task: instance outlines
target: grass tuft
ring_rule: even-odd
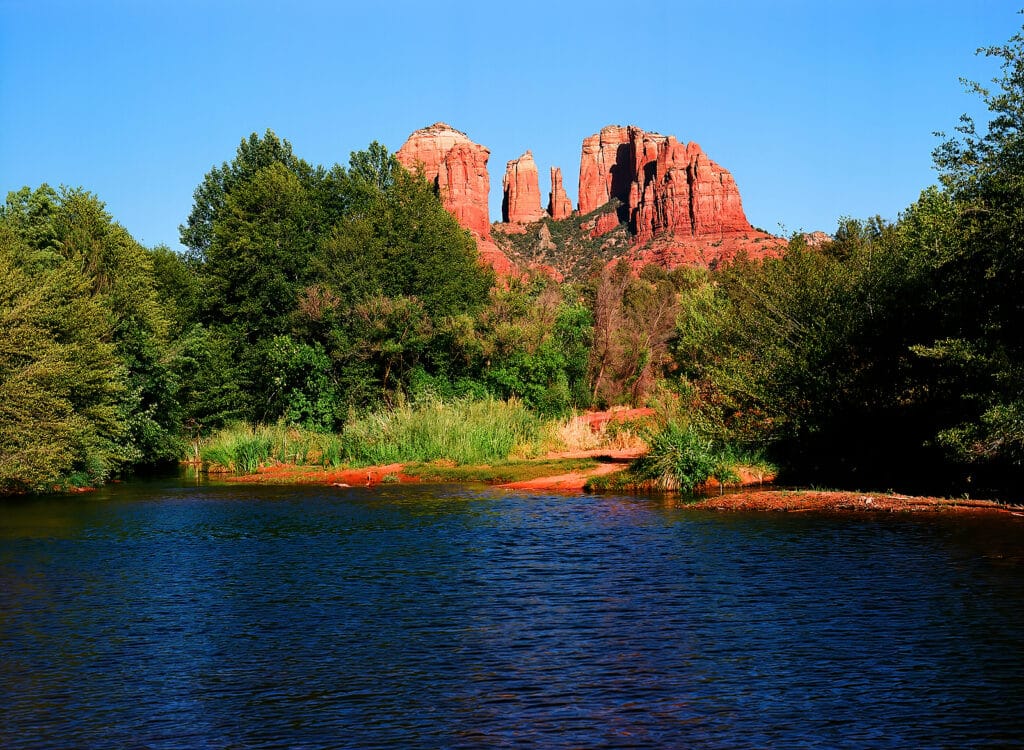
[[[461,400],[452,402],[430,401],[375,413],[346,425],[341,437],[343,460],[351,465],[381,465],[399,462],[426,463],[441,459],[453,461],[457,464],[483,464],[506,460],[513,454],[529,455],[538,451],[544,423],[519,401],[475,400]]]
[[[377,412],[349,422],[341,434],[324,434],[281,425],[256,426],[240,423],[224,428],[204,440],[200,448],[200,458],[209,471],[251,473],[271,463],[333,467],[380,465],[394,463],[425,463],[444,459],[461,465],[506,461],[512,456],[530,456],[540,452],[545,423],[519,402],[486,400],[430,401]]]
[[[774,476],[774,467],[758,457],[740,454],[731,447],[717,443],[692,426],[671,422],[649,437],[649,453],[634,461],[627,471],[592,478],[585,487],[590,491],[627,490],[645,490],[691,492],[715,479],[722,490],[726,485],[742,482],[741,472],[763,476]]]

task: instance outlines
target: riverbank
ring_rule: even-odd
[[[847,511],[904,513],[939,512],[948,513],[1009,513],[1024,517],[1024,507],[1004,505],[994,501],[962,498],[946,498],[885,493],[809,490],[777,490],[742,491],[683,504],[685,508],[695,510],[792,512],[825,511]]]
[[[577,493],[584,492],[592,479],[623,471],[645,452],[642,448],[622,449],[598,449],[552,452],[540,458],[512,460],[488,465],[465,466],[443,461],[424,463],[395,463],[355,468],[329,468],[281,463],[273,463],[243,475],[225,475],[223,480],[235,483],[258,484],[318,484],[343,487],[417,483],[481,483],[508,489]],[[774,474],[766,474],[747,467],[737,467],[738,481],[725,485],[731,489],[769,485],[774,479]],[[722,487],[715,481],[708,481],[700,490],[708,493],[720,491]]]
[[[292,429],[262,428],[240,436],[230,435],[237,443],[264,441],[260,460],[249,463],[255,467],[237,474],[222,470],[241,464],[242,449],[228,445],[221,460],[210,462],[223,481],[245,484],[295,484],[343,487],[371,487],[383,484],[483,484],[518,491],[573,494],[585,492],[637,493],[660,493],[658,481],[640,481],[625,472],[634,460],[648,453],[648,445],[628,427],[654,417],[651,409],[619,410],[585,413],[549,427],[543,443],[536,434],[531,450],[517,450],[514,458],[503,458],[509,453],[498,453],[481,461],[481,455],[454,460],[456,453],[438,450],[447,458],[416,461],[400,460],[402,451],[375,451],[388,456],[382,461],[363,466],[342,468],[318,463],[331,447],[314,441],[330,439],[320,435],[304,435]],[[771,485],[775,478],[773,466],[734,463],[727,468],[734,481],[721,484],[713,478],[698,487],[696,502],[691,495],[676,496],[680,506],[696,510],[792,512],[817,511],[919,512],[1016,512],[1020,509],[990,501],[910,496],[891,493],[774,489]],[[472,415],[458,413],[445,422],[445,429],[433,431],[448,437]],[[433,404],[425,416],[445,416],[453,407]],[[424,413],[407,415],[412,422],[424,420]],[[208,449],[204,457],[219,455],[218,451]]]
[[[590,479],[624,470],[640,453],[635,450],[592,450],[549,454],[542,458],[521,460],[485,466],[457,466],[450,463],[410,464],[398,463],[357,468],[337,469],[279,464],[270,465],[250,474],[223,477],[227,482],[249,484],[297,484],[342,487],[371,487],[383,484],[460,483],[481,483],[504,489],[573,494],[581,494]],[[1024,507],[1007,505],[988,500],[907,495],[891,493],[814,490],[771,489],[769,484],[775,477],[741,471],[741,484],[726,485],[724,494],[710,494],[724,491],[715,483],[702,488],[709,496],[695,501],[680,497],[679,508],[698,511],[827,512],[944,513],[1005,513],[1024,517]]]
[[[320,484],[334,486],[373,486],[381,484],[416,483],[482,483],[510,489],[526,489],[568,492],[581,492],[589,479],[623,470],[643,452],[639,449],[594,449],[551,453],[541,458],[513,460],[492,464],[468,466],[446,461],[423,463],[396,463],[355,468],[338,469],[277,463],[262,467],[251,473],[223,477],[230,482],[257,484]]]

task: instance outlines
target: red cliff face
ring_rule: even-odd
[[[517,273],[515,266],[491,239],[488,202],[490,185],[487,164],[490,153],[487,148],[470,140],[467,135],[441,122],[413,133],[395,154],[399,162],[411,171],[421,166],[428,180],[432,181],[446,208],[462,227],[470,231],[477,243],[482,262],[493,267],[499,276],[511,276]]]
[[[582,147],[579,186],[579,214],[586,214],[605,204],[614,196],[624,201],[629,191],[629,184],[633,178],[625,174],[626,165],[630,160],[624,159],[630,138],[627,127],[609,126],[604,128],[597,134],[585,138]]]
[[[413,133],[396,153],[396,157],[407,169],[414,170],[419,166],[423,168],[427,179],[433,181],[446,209],[455,217],[462,226],[478,237],[489,237],[490,226],[488,205],[489,183],[487,164],[490,153],[487,148],[471,141],[466,134],[443,123],[439,122]]]
[[[696,143],[682,144],[670,136],[660,142],[652,160],[642,162],[641,167],[647,175],[641,191],[639,180],[633,195],[631,219],[634,224],[637,243],[642,244],[666,232],[681,237],[698,237],[753,231],[743,212],[739,191],[731,174],[708,158]]]
[[[687,263],[714,264],[744,250],[757,257],[767,255],[780,243],[776,238],[753,229],[746,219],[736,183],[729,172],[709,159],[696,143],[683,144],[673,137],[647,132],[635,127],[608,126],[583,141],[580,175],[580,211],[583,215],[614,199],[620,200],[619,219],[628,222],[640,262],[655,262],[671,266]],[[594,230],[597,234],[614,228],[610,221],[605,221]]]
[[[503,182],[503,201],[502,205],[503,221],[518,224],[526,224],[539,221],[545,215],[540,198],[538,170],[531,151],[527,150],[520,158],[508,162]]]
[[[561,220],[569,217],[572,212],[572,204],[563,187],[561,169],[557,167],[551,167],[550,171],[551,185],[552,187],[549,195],[548,214],[555,220]]]

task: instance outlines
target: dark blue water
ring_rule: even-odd
[[[531,496],[484,490],[401,487],[375,489],[196,487],[145,484],[119,486],[85,497],[0,504],[0,746],[7,748],[519,747],[857,748],[1024,747],[1024,519],[778,514],[694,514],[650,498]]]

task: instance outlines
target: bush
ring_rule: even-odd
[[[740,462],[732,450],[703,435],[692,426],[670,422],[662,429],[648,438],[650,449],[648,453],[635,461],[627,471],[607,477],[595,477],[588,485],[588,489],[595,490],[642,488],[675,491],[690,492],[713,477],[722,483],[739,480],[735,467]]]
[[[673,422],[651,437],[649,453],[635,462],[631,470],[639,479],[655,482],[665,489],[689,490],[706,481],[711,477],[719,461],[712,441],[700,435],[690,427],[681,427]]]

